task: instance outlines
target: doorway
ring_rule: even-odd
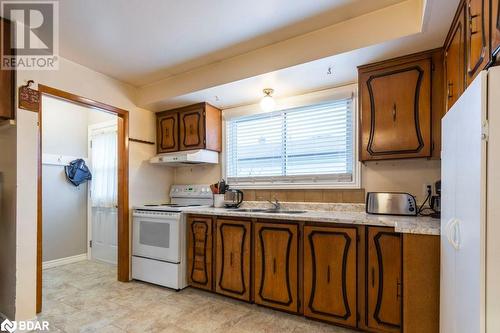
[[[117,279],[124,282],[130,280],[130,258],[129,241],[130,237],[129,226],[128,185],[128,111],[60,90],[39,84],[38,89],[41,96],[39,110],[39,152],[38,175],[38,212],[37,237],[37,313],[41,312],[42,308],[43,231],[43,170],[42,165],[43,161],[43,138],[42,133],[43,127],[44,97],[48,97],[71,103],[114,115],[116,119],[116,203],[113,208],[116,219],[116,238],[115,245],[116,249]],[[60,126],[64,126],[68,124],[61,123]]]

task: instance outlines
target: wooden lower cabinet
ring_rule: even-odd
[[[405,333],[439,333],[439,319],[440,269],[440,237],[433,235],[403,234],[403,261],[404,265],[403,272],[403,327],[402,331]]]
[[[299,292],[298,279],[299,275],[298,254],[298,225],[293,224],[271,223],[255,223],[254,228],[254,245],[255,253],[254,276],[255,303],[291,312],[298,312],[299,308]]]
[[[304,226],[304,312],[306,316],[335,323],[356,327],[357,321],[357,291],[356,287],[357,277],[357,228]]]
[[[204,217],[190,216],[187,220],[187,241],[188,285],[208,290],[213,290],[212,281],[212,247],[213,239],[212,235],[213,221],[211,217]]]
[[[250,302],[250,261],[251,239],[251,222],[225,219],[218,219],[216,223],[216,284],[215,289],[217,293],[244,300]]]
[[[297,314],[304,314],[306,317],[375,333],[439,333],[440,236],[396,233],[392,227],[355,226],[325,223],[289,222],[241,219],[234,217],[212,217],[189,215],[187,221],[188,284],[192,286],[260,305]]]
[[[402,320],[402,260],[402,238],[400,233],[395,233],[392,228],[368,227],[367,248],[366,297],[367,301],[366,310],[367,327],[378,332],[401,332]]]

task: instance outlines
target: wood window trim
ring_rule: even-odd
[[[130,236],[129,213],[129,112],[125,110],[54,88],[40,84],[38,84],[38,90],[42,96],[45,95],[102,111],[111,113],[116,115],[118,119],[118,245],[117,268],[117,280],[123,282],[130,281]],[[42,98],[40,98],[38,114],[39,127],[38,130],[38,142],[37,191],[38,195],[37,204],[37,272],[36,295],[36,312],[40,313],[42,309],[42,225],[43,220],[42,209],[42,111]]]

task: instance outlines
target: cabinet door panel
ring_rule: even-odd
[[[205,117],[204,108],[199,109],[191,110],[180,113],[180,150],[184,150],[199,149],[205,148]]]
[[[449,110],[457,100],[464,90],[465,84],[465,34],[465,6],[462,6],[459,12],[458,18],[455,22],[451,29],[451,36],[448,42],[445,46],[445,71],[447,99],[446,104],[446,110]]]
[[[362,76],[362,141],[363,145],[362,154],[362,160],[413,157],[423,157],[430,156],[431,151],[430,142],[430,104],[430,77],[431,59],[425,59],[398,66],[367,73]]]
[[[158,153],[163,153],[176,151],[179,149],[178,134],[178,113],[172,111],[172,113],[160,116],[158,116],[157,121],[157,137],[158,143],[157,147]]]
[[[467,83],[470,84],[476,76],[486,65],[490,59],[489,45],[490,41],[490,31],[489,27],[490,21],[490,0],[468,0],[467,13],[467,27],[466,31],[467,35]]]
[[[305,312],[306,316],[354,327],[357,321],[356,314],[357,307],[356,296],[356,257],[357,253],[356,244],[356,228],[338,228],[305,226],[304,231],[304,288]]]
[[[15,95],[14,91],[15,87],[15,70],[0,70],[0,119],[11,119],[15,118],[15,108],[14,101]],[[14,51],[10,49],[10,30],[11,24],[5,19],[0,17],[0,24],[2,25],[0,31],[2,34],[0,37],[0,43],[2,43],[2,50],[11,50],[10,54],[14,55]]]
[[[497,61],[499,60],[498,55],[500,51],[500,0],[492,0],[492,15],[491,13],[492,19],[492,26],[491,28],[492,34],[491,38],[492,42],[491,48],[492,46],[492,53],[497,57]]]
[[[298,312],[298,225],[255,223],[255,230],[255,303],[280,309],[294,312]]]
[[[216,292],[248,301],[250,300],[250,241],[251,233],[250,222],[218,219],[216,225],[217,225],[216,268]]]
[[[401,235],[386,228],[372,228],[370,227],[368,231],[368,249],[367,286],[367,324],[369,328],[384,332],[400,332],[402,317],[402,246]]]
[[[212,218],[196,217],[189,217],[188,222],[188,281],[189,285],[208,290],[212,290]]]

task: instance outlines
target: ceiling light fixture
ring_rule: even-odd
[[[272,95],[274,92],[274,90],[270,88],[263,89],[263,91],[265,95],[261,100],[260,102],[260,106],[263,111],[269,112],[274,110],[276,105],[276,103]]]

